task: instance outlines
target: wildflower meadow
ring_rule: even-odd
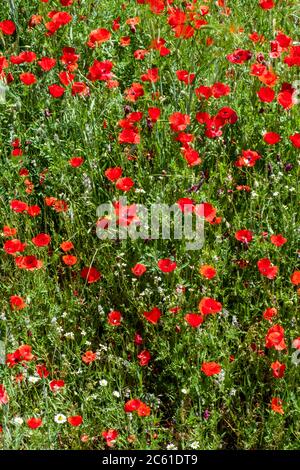
[[[300,3],[295,0],[0,0],[0,234],[1,238],[0,327],[0,448],[9,450],[300,450],[300,343],[299,300],[300,292],[299,161],[300,139]]]

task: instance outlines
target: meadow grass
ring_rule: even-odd
[[[43,268],[34,270],[18,269],[13,256],[2,249],[0,278],[1,330],[7,353],[12,353],[25,343],[32,347],[33,360],[10,367],[1,365],[0,382],[4,385],[10,400],[0,406],[0,443],[3,449],[105,449],[107,444],[101,433],[109,429],[118,430],[115,449],[298,449],[300,437],[299,418],[300,409],[299,368],[293,359],[292,341],[300,336],[297,287],[289,279],[299,267],[299,149],[288,138],[300,130],[299,103],[286,109],[275,99],[269,103],[260,102],[256,92],[264,85],[250,71],[251,64],[263,63],[279,77],[274,87],[277,96],[283,84],[300,80],[298,67],[284,64],[288,48],[276,58],[270,57],[270,43],[280,31],[299,45],[300,8],[297,1],[276,1],[274,9],[264,10],[256,0],[230,0],[226,2],[194,1],[195,12],[208,5],[210,13],[201,17],[207,21],[191,38],[175,37],[166,9],[155,15],[147,4],[114,0],[74,0],[70,6],[62,6],[58,0],[2,2],[0,22],[9,18],[17,25],[14,35],[0,34],[0,53],[9,61],[1,76],[6,89],[5,100],[0,106],[0,181],[1,225],[18,229],[14,237],[28,244],[21,255],[34,255],[43,262]],[[170,205],[184,197],[213,205],[222,219],[218,225],[205,222],[205,242],[202,250],[186,251],[184,240],[100,240],[96,235],[97,207],[124,194],[103,174],[110,167],[119,167],[135,184],[126,194],[129,203],[151,204],[160,201]],[[70,84],[61,98],[52,97],[47,86],[60,83],[58,73],[67,69],[60,61],[63,47],[73,47],[79,56],[74,80],[88,85],[89,95],[72,94]],[[181,154],[180,146],[169,126],[169,118],[175,111],[190,115],[192,121],[185,131],[194,136],[193,148],[199,152],[202,164],[190,167]],[[199,111],[215,115],[221,107],[231,107],[238,115],[237,123],[224,126],[220,137],[209,138],[195,117]],[[119,123],[129,112],[144,112],[139,128],[141,140],[138,145],[118,143]],[[185,322],[186,313],[199,313],[198,305],[203,296],[219,300],[224,308],[215,315],[209,315],[197,329]],[[110,89],[105,82],[86,78],[94,60],[111,60],[118,86]],[[201,85],[210,86],[218,81],[230,86],[230,93],[219,98],[199,99],[194,90]],[[67,11],[73,19],[50,36],[45,35],[49,11]],[[286,349],[266,348],[266,331],[277,323],[285,329]],[[149,417],[123,411],[125,402],[136,397],[152,408]],[[40,207],[41,213],[36,217],[14,212],[9,205],[15,199]],[[248,148],[262,155],[254,167],[235,167],[235,160]],[[112,32],[109,40],[91,49],[87,44],[90,32],[102,27]],[[280,270],[273,280],[262,275],[257,268],[257,260],[268,257]],[[72,240],[77,263],[71,267],[63,264],[60,243]],[[138,81],[146,93],[134,103],[126,101],[125,90]],[[103,277],[90,285],[80,275],[82,267],[94,265]],[[230,63],[226,57],[237,49],[251,50],[252,58],[241,64]],[[200,370],[203,362],[215,361],[222,366],[222,373],[207,378]],[[38,58],[31,63],[12,64],[8,58],[32,50]],[[47,196],[66,201],[69,210],[59,213],[44,203]],[[158,259],[176,259],[177,268],[171,273],[161,272],[157,266]],[[162,57],[158,50],[149,48],[153,39],[164,38],[171,53]],[[83,417],[82,425],[59,424],[53,419],[58,415]],[[148,323],[143,314],[157,306],[163,314],[157,324]],[[39,232],[52,236],[48,247],[36,247],[31,241]],[[56,66],[44,73],[36,62],[45,56],[57,59]],[[155,66],[160,72],[156,83],[142,82],[140,76]],[[286,365],[284,377],[275,379],[269,366],[277,360]],[[196,74],[194,82],[188,86],[176,78],[178,69]],[[234,235],[243,228],[253,232],[253,240],[247,244],[239,242]],[[212,265],[218,273],[213,279],[206,279],[198,272],[201,265]],[[157,123],[146,123],[148,107],[158,107],[162,111]],[[112,309],[122,312],[121,326],[112,326],[106,319]],[[264,132],[280,133],[281,141],[273,146],[263,142]],[[27,306],[21,310],[11,309],[10,296],[22,296]],[[21,72],[33,72],[37,82],[27,87],[19,78]],[[152,355],[148,366],[140,366],[137,355],[145,348]],[[279,248],[270,242],[270,235],[282,234],[288,241]],[[133,275],[130,268],[142,262],[148,269],[140,278]],[[65,380],[64,388],[53,394],[48,384],[55,379]],[[273,410],[270,401],[275,397],[282,399],[284,415]],[[25,422],[32,417],[42,417],[42,426],[31,430]],[[23,156],[12,156],[12,141],[19,137]],[[86,351],[97,352],[96,360],[86,365],[81,358]],[[263,318],[263,312],[271,306],[279,312],[270,322]],[[84,163],[76,169],[68,163],[73,156],[83,156]],[[143,61],[135,59],[133,53],[140,48],[149,50]],[[171,6],[190,12],[187,2],[175,0]],[[44,363],[50,375],[39,377],[36,365]],[[27,26],[32,15],[41,15],[41,22],[33,27]],[[256,30],[265,40],[255,43],[248,36]],[[144,341],[141,347],[134,343],[134,334],[139,331]],[[139,23],[131,27],[125,21],[139,16]],[[31,193],[26,192],[26,177],[34,185]],[[120,46],[121,37],[130,37],[130,45]],[[112,23],[117,17],[121,28],[112,30]],[[28,176],[19,176],[20,168],[27,168]],[[237,190],[238,185],[249,186],[249,191]],[[223,14],[226,7],[231,9],[230,14]],[[169,310],[180,306],[176,314]],[[3,244],[9,239],[3,234]]]

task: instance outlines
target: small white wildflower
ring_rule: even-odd
[[[181,394],[182,392],[185,396],[186,395],[190,392],[186,389],[185,388],[181,389]]]
[[[65,337],[70,339],[74,339],[74,333],[72,332],[68,332],[64,334]]]
[[[195,441],[190,444],[191,449],[199,449],[200,445],[198,441]]]
[[[59,424],[62,424],[66,422],[66,416],[62,414],[58,414],[54,417],[54,421]]]
[[[22,425],[24,421],[23,420],[21,417],[16,417],[13,419],[13,423],[16,425]]]
[[[29,376],[28,379],[29,382],[34,384],[38,382],[40,379],[40,377],[36,376]]]
[[[105,313],[103,308],[99,303],[98,308],[98,312],[100,315],[104,315]]]
[[[178,450],[178,448],[173,444],[171,443],[167,445],[166,449],[169,450]]]
[[[117,391],[113,391],[112,395],[117,398],[120,398],[120,393]]]
[[[107,380],[103,379],[99,381],[100,386],[105,387],[108,385],[108,384]]]
[[[216,376],[215,383],[219,385],[224,381],[225,377],[225,372],[224,370],[220,370],[222,371]]]

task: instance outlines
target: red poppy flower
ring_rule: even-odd
[[[49,86],[48,87],[49,92],[54,98],[58,98],[62,97],[65,92],[65,89],[59,85],[57,84],[53,84]]]
[[[39,418],[32,417],[27,420],[27,426],[31,429],[36,429],[42,426],[42,420],[43,419]]]
[[[128,177],[122,177],[124,178],[119,178],[116,182],[116,188],[124,192],[126,192],[130,190],[134,185],[134,183],[132,179]]]
[[[299,285],[300,283],[300,271],[295,271],[291,276],[290,278],[291,282],[295,285]]]
[[[189,85],[193,82],[195,78],[195,74],[194,73],[190,73],[186,70],[177,70],[176,73],[178,80],[183,82],[187,85]]]
[[[25,73],[20,74],[20,79],[25,85],[29,86],[37,82],[36,78],[34,74],[29,72],[27,72]]]
[[[86,280],[89,284],[93,283],[97,281],[101,278],[101,273],[95,268],[91,266],[89,267],[84,267],[81,272],[81,277]]]
[[[127,401],[124,406],[124,411],[128,413],[131,413],[138,410],[141,405],[142,402],[138,399],[132,399],[128,401]]]
[[[279,142],[280,142],[281,138],[279,134],[274,132],[269,132],[264,134],[263,138],[266,143],[270,145],[273,145]]]
[[[221,96],[226,96],[230,94],[230,87],[227,85],[220,82],[215,82],[217,83],[213,84],[211,88],[212,96],[217,99],[223,97]]]
[[[275,96],[275,92],[272,88],[268,87],[263,87],[257,92],[258,98],[259,96],[260,101],[265,102],[271,102],[274,100]]]
[[[277,309],[273,307],[269,308],[267,308],[263,313],[263,318],[269,321],[272,321],[273,317],[277,315]]]
[[[102,436],[106,441],[106,443],[108,447],[112,447],[118,436],[118,431],[114,429],[109,429],[107,430],[102,432]]]
[[[121,144],[127,144],[125,143],[136,145],[140,143],[140,136],[137,129],[135,128],[126,128],[122,130],[118,137],[118,142]]]
[[[187,162],[189,166],[194,166],[199,165],[202,161],[199,155],[199,152],[192,148],[188,146],[185,147],[180,150],[183,156]]]
[[[282,406],[283,402],[280,398],[274,397],[271,401],[271,407],[274,412],[284,415],[284,411]]]
[[[26,203],[22,201],[18,200],[13,200],[10,202],[10,206],[13,211],[17,213],[27,211],[28,207]]]
[[[34,255],[29,255],[27,256],[20,256],[15,258],[15,261],[16,265],[19,269],[23,269],[33,271],[31,270],[39,269],[43,266],[43,262],[42,261],[37,259]]]
[[[149,416],[151,414],[151,410],[149,406],[142,402],[137,410],[137,412],[138,416],[143,417]]]
[[[84,162],[84,158],[82,157],[73,157],[69,160],[69,164],[73,167],[76,168],[81,166]]]
[[[47,378],[49,376],[50,372],[49,372],[44,364],[37,364],[36,367],[36,371],[40,378]]]
[[[222,304],[212,298],[208,297],[204,297],[200,302],[199,305],[199,309],[202,315],[215,314],[221,311],[222,309]]]
[[[202,265],[199,270],[201,275],[207,279],[211,279],[215,277],[217,272],[215,268],[213,266],[209,265]]]
[[[72,96],[76,95],[85,96],[89,96],[90,92],[90,90],[87,84],[83,82],[73,82],[71,90]]]
[[[161,112],[159,108],[154,107],[150,107],[149,109],[148,107],[148,114],[152,122],[154,123],[159,119]]]
[[[278,272],[278,267],[273,265],[269,259],[267,258],[262,258],[264,259],[260,259],[257,263],[258,268],[261,274],[269,279],[273,279],[277,276]]]
[[[58,200],[54,198],[54,199],[51,205],[54,207],[55,211],[59,213],[60,212],[66,212],[68,210],[68,206],[66,202],[62,200]]]
[[[121,177],[122,173],[122,168],[120,167],[112,167],[114,168],[109,168],[105,171],[105,175],[109,180],[109,181],[113,182],[117,180]]]
[[[35,205],[31,206],[30,205],[27,209],[27,214],[32,217],[34,217],[38,216],[41,212],[41,210],[39,206]]]
[[[26,306],[26,304],[23,298],[19,296],[15,295],[14,295],[10,297],[10,303],[12,310],[21,310],[25,308]]]
[[[220,127],[225,124],[227,123],[231,124],[235,124],[237,122],[238,118],[236,111],[229,107],[222,107],[218,112],[214,121],[213,124]]]
[[[157,324],[161,316],[161,311],[156,307],[154,307],[151,311],[147,312],[144,312],[144,315],[147,320],[151,323],[153,324]]]
[[[146,57],[145,56],[150,52],[144,49],[137,49],[134,53],[134,58],[137,60],[142,60]]]
[[[110,325],[117,326],[121,325],[122,316],[120,312],[118,311],[112,311],[107,315],[108,322]]]
[[[271,368],[273,372],[273,377],[278,378],[282,378],[284,375],[286,367],[286,365],[281,363],[277,360],[271,364]]]
[[[62,84],[62,85],[67,86],[70,84],[71,84],[75,77],[75,75],[67,71],[63,71],[59,73],[59,79]],[[61,86],[60,88],[62,88]]]
[[[201,371],[207,376],[211,376],[219,374],[221,372],[222,368],[218,363],[214,362],[203,362],[201,367]]]
[[[49,245],[50,241],[51,243],[51,238],[48,234],[42,233],[41,233],[36,236],[37,237],[32,238],[32,243],[38,247],[43,247]]]
[[[16,28],[15,24],[13,21],[9,20],[5,20],[1,22],[0,23],[0,29],[4,35],[11,35],[15,32]]]
[[[284,58],[284,63],[288,65],[288,67],[296,66],[300,66],[300,46],[298,45],[294,45],[296,46],[290,46],[289,51],[289,55]]]
[[[179,207],[179,209],[183,212],[194,212],[195,208],[195,201],[189,198],[180,198],[176,203]]]
[[[262,9],[267,10],[274,8],[275,5],[274,0],[259,0],[259,5]]]
[[[69,251],[74,248],[74,246],[72,242],[70,241],[65,241],[61,243],[60,248],[65,252]]]
[[[266,347],[269,348],[275,347],[274,348],[279,351],[286,349],[287,346],[286,346],[284,338],[284,329],[281,325],[275,325],[269,329],[266,336]]]
[[[98,355],[92,351],[86,351],[82,356],[82,361],[86,364],[90,364],[92,362],[96,360],[96,356]]]
[[[283,90],[278,93],[277,100],[280,105],[285,109],[290,109],[295,103],[293,97],[293,91],[287,90]]]
[[[204,217],[207,222],[211,223],[215,220],[217,211],[210,203],[208,203],[204,202],[206,203],[197,204],[195,208],[195,213],[199,216]]]
[[[212,89],[210,86],[206,86],[202,85],[201,86],[195,89],[195,93],[198,98],[201,99],[201,98],[208,99],[212,96]],[[197,121],[198,120],[197,118],[197,114],[196,116]],[[198,114],[200,113],[196,113]]]
[[[20,363],[22,363],[22,361],[28,362],[34,359],[34,357],[32,353],[31,354],[32,349],[31,346],[27,345],[21,345],[17,350],[10,354],[7,354],[6,359],[6,363],[11,367]]]
[[[37,62],[40,67],[41,67],[43,71],[47,72],[51,70],[56,64],[56,60],[55,58],[43,57]]]
[[[4,405],[8,403],[9,401],[9,397],[5,388],[4,385],[0,384],[0,405]]]
[[[169,117],[169,121],[171,129],[175,132],[184,131],[186,128],[190,123],[190,116],[186,114],[182,114],[181,112],[175,112]]]
[[[280,234],[276,235],[272,235],[270,238],[271,243],[278,247],[280,247],[286,243],[287,241],[287,239]]]
[[[247,150],[242,150],[242,156],[239,156],[238,160],[235,162],[235,166],[240,167],[254,167],[256,163],[256,161],[260,159],[261,155],[257,152],[249,149]]]
[[[99,61],[95,59],[92,66],[89,69],[89,73],[87,77],[89,80],[94,81],[98,80],[103,81],[108,80],[112,78],[112,73],[111,71],[113,67],[113,63],[112,62],[107,60],[102,62]]]
[[[253,237],[253,232],[252,232],[249,230],[240,230],[234,234],[236,239],[237,240],[244,243],[248,243],[252,241]]]
[[[142,276],[146,271],[147,269],[145,265],[138,263],[131,269],[131,270],[134,275],[138,277]]]
[[[147,366],[149,362],[151,359],[151,355],[148,350],[143,350],[138,354],[139,364],[142,366]]]
[[[185,315],[185,319],[186,321],[191,327],[196,328],[200,326],[204,321],[204,317],[201,315],[193,313],[189,313]]]
[[[68,423],[72,426],[75,427],[76,427],[80,426],[83,422],[83,418],[79,415],[75,415],[67,418]]]
[[[4,226],[3,229],[3,234],[6,238],[7,237],[15,236],[17,232],[17,229],[16,228],[12,228],[8,226]]]
[[[300,349],[300,337],[296,338],[295,340],[293,340],[292,344],[293,348],[298,349]]]
[[[300,148],[300,133],[296,133],[290,136],[289,137],[290,140],[294,146],[294,147],[299,148]]]
[[[140,77],[142,81],[147,82],[156,83],[159,79],[159,72],[158,68],[154,67],[156,68],[149,69],[146,73],[141,75],[141,77]]]
[[[77,262],[77,257],[73,255],[65,255],[61,257],[63,258],[62,259],[65,265],[66,264],[68,266],[72,266],[76,264]]]
[[[64,11],[53,11],[48,14],[52,21],[45,23],[45,26],[48,31],[46,34],[49,36],[53,35],[55,32],[63,26],[67,24],[72,20],[72,16],[68,13]]]
[[[176,262],[169,259],[160,259],[157,264],[159,268],[162,272],[167,273],[171,272],[175,270],[177,266]]]
[[[127,101],[131,102],[135,102],[142,96],[144,96],[144,90],[142,85],[138,83],[133,83],[131,87],[125,90],[125,97]]]
[[[109,40],[111,37],[111,32],[104,28],[100,28],[95,30],[94,30],[90,33],[89,38],[87,44],[90,48],[94,48],[96,46],[100,45],[105,42]]]
[[[49,384],[51,391],[54,393],[58,392],[59,390],[65,386],[65,384],[64,380],[52,380]]]
[[[10,254],[12,255],[18,252],[22,252],[24,251],[26,247],[26,243],[22,243],[20,240],[16,239],[12,239],[7,241],[6,241],[3,246],[4,251],[8,254]]]
[[[227,60],[232,63],[237,64],[242,64],[247,61],[252,57],[252,53],[248,50],[238,49],[232,53],[226,56]]]
[[[174,28],[175,36],[177,38],[189,39],[190,38],[194,35],[195,31],[193,27],[189,25],[184,24],[180,24]]]

